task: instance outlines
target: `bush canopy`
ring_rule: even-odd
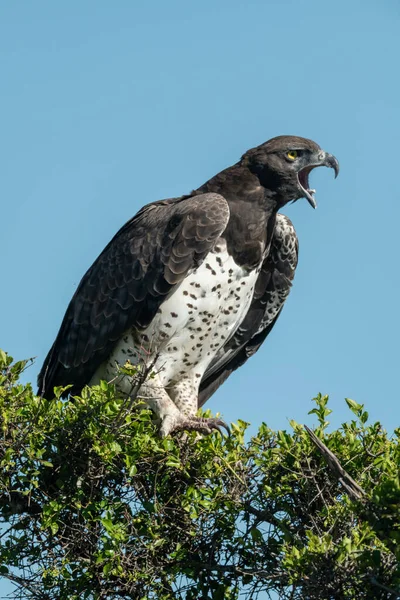
[[[15,584],[13,597],[46,600],[116,599],[175,600],[257,598],[261,593],[289,600],[400,599],[400,533],[399,428],[390,438],[379,423],[368,424],[368,415],[363,406],[347,398],[351,418],[336,431],[328,432],[328,396],[316,396],[313,411],[319,423],[313,434],[292,420],[291,431],[273,431],[264,423],[250,440],[245,442],[246,422],[233,423],[230,438],[215,433],[201,438],[194,433],[159,439],[150,411],[139,406],[133,411],[130,399],[123,398],[106,382],[83,390],[82,395],[67,401],[61,399],[62,389],[56,389],[52,401],[34,395],[31,384],[23,385],[18,379],[30,361],[16,361],[0,350],[0,516],[0,574]]]

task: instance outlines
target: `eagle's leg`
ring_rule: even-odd
[[[221,432],[221,427],[225,428],[229,434],[229,428],[222,419],[212,417],[208,418],[200,417],[196,416],[198,408],[198,385],[191,376],[182,378],[179,382],[167,389],[170,396],[177,407],[180,411],[182,417],[170,432],[175,431],[196,431],[205,434],[210,434],[214,430]]]
[[[182,381],[182,385],[178,384],[172,388],[165,389],[160,380],[158,375],[156,375],[142,384],[138,397],[147,403],[161,423],[159,433],[162,438],[174,432],[181,431],[195,431],[205,434],[209,434],[215,429],[220,431],[220,427],[224,427],[229,433],[229,428],[221,419],[215,418],[204,418],[195,416],[197,411],[197,390],[186,382]],[[193,393],[188,394],[189,390]]]
[[[154,377],[144,382],[141,386],[139,393],[139,398],[147,403],[156,416],[157,420],[161,423],[159,433],[161,437],[166,437],[170,432],[174,430],[176,425],[182,420],[182,416],[179,410],[159,380],[158,374]]]

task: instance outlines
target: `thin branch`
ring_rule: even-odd
[[[272,524],[277,527],[282,527],[282,523],[272,512],[264,510],[259,510],[252,506],[250,502],[244,502],[244,506],[248,512],[256,517],[261,521],[267,522]],[[285,526],[286,528],[286,523]]]
[[[371,577],[371,583],[377,587],[387,592],[392,594],[394,596],[392,600],[394,600],[400,598],[400,592],[399,590],[395,590],[385,585],[381,584],[377,581],[375,577]]]
[[[349,496],[354,499],[359,500],[366,496],[366,492],[359,485],[343,468],[338,459],[333,452],[328,449],[326,445],[322,442],[308,426],[304,425],[305,429],[313,442],[319,450],[326,461],[331,470],[345,489]]]

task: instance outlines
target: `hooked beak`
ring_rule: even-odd
[[[315,167],[324,166],[335,169],[335,179],[339,173],[339,164],[336,158],[332,155],[321,150],[316,157],[316,162],[301,169],[298,173],[298,179],[299,185],[304,196],[314,209],[318,206],[314,197],[315,190],[309,188],[309,184],[308,180],[309,174]]]
[[[322,166],[326,166],[334,169],[335,175],[336,179],[339,173],[339,165],[338,161],[335,156],[331,155],[332,154],[325,153],[325,157],[323,162],[321,164]]]

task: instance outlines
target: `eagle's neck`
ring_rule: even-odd
[[[269,246],[275,223],[276,215],[279,205],[279,198],[277,193],[261,184],[260,179],[246,167],[239,163],[221,172],[201,186],[195,193],[201,193],[212,192],[220,194],[227,200],[231,210],[230,220],[222,236],[227,241],[227,249],[237,264],[250,269],[254,269],[262,263],[266,251]]]

